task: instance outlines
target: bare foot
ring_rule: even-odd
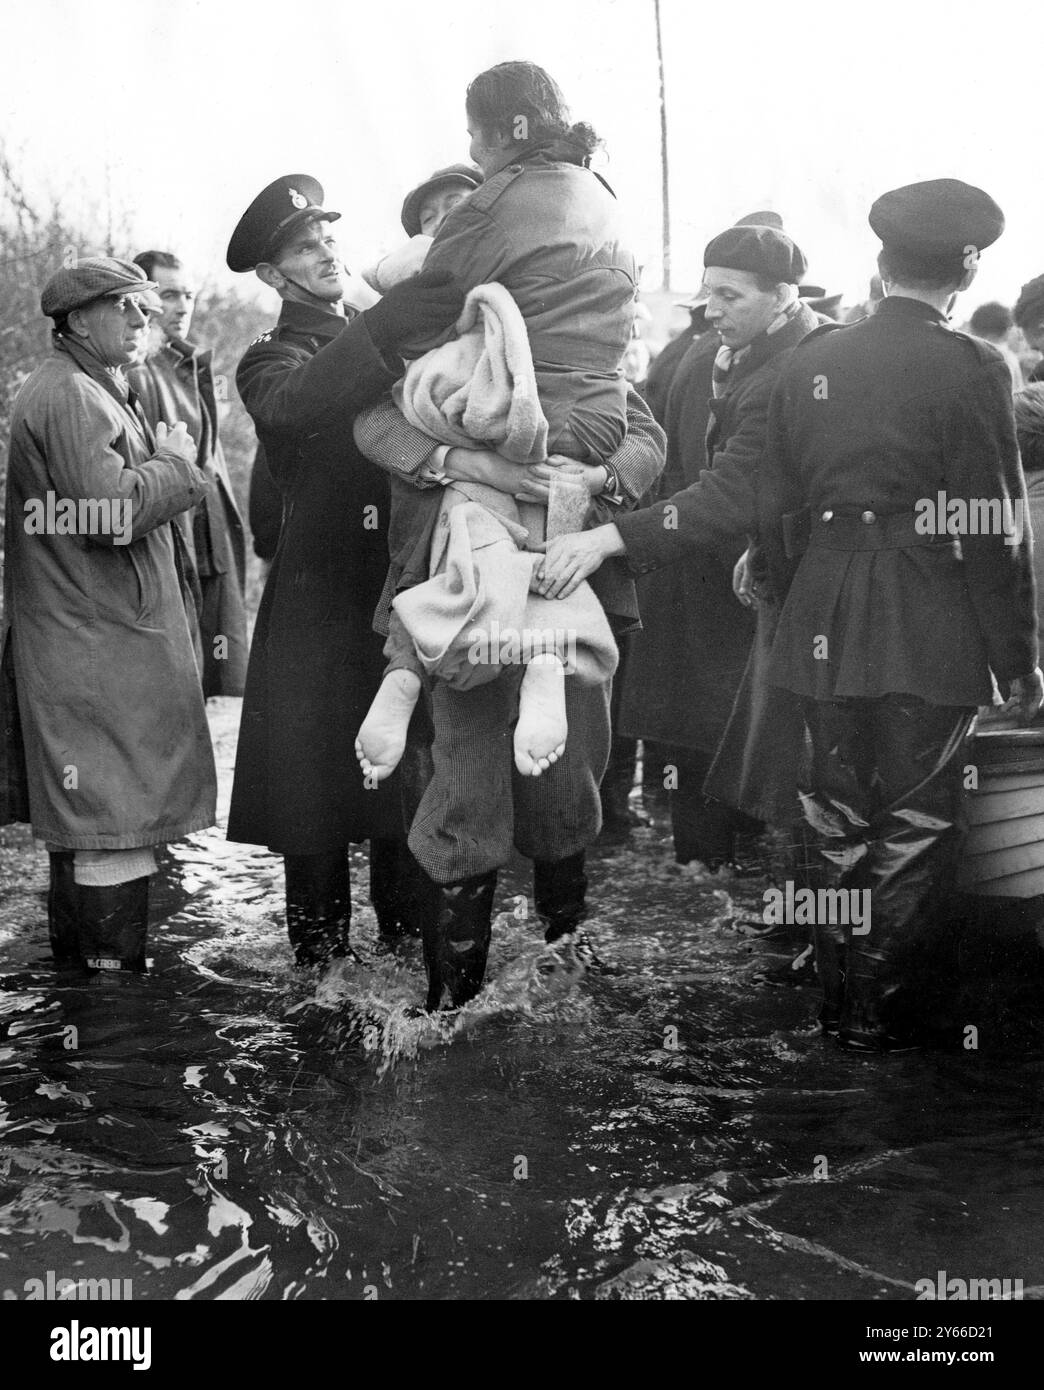
[[[410,719],[420,693],[421,683],[417,673],[400,669],[386,675],[359,731],[355,744],[356,753],[366,780],[374,785],[391,775],[403,756]]]
[[[514,752],[516,767],[523,776],[538,776],[556,761],[564,750],[568,729],[565,705],[564,686],[565,672],[561,660],[553,654],[545,653],[533,658],[528,664],[521,684],[519,698],[519,715],[514,734]]]

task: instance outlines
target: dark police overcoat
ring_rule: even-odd
[[[771,403],[768,442],[760,476],[759,528],[777,590],[787,593],[773,645],[769,679],[800,696],[826,700],[906,692],[936,705],[975,706],[991,699],[990,669],[1001,684],[1032,671],[1037,659],[1035,598],[1026,492],[1016,442],[1009,369],[990,344],[952,330],[933,306],[903,296],[883,300],[874,316],[844,327],[822,328],[794,350],[784,367]],[[1021,519],[1021,534],[930,534],[929,501],[947,526],[951,502],[1006,502]],[[812,540],[796,563],[787,558],[783,516],[790,516],[791,551],[796,550],[805,507]]]
[[[265,845],[281,854],[324,854],[370,836],[403,834],[397,777],[372,790],[364,786],[354,751],[354,739],[379,684],[383,668],[382,642],[370,625],[387,570],[388,483],[386,477],[357,451],[351,430],[355,414],[389,388],[398,375],[375,347],[362,317],[347,318],[294,302],[284,303],[278,325],[251,345],[238,367],[237,386],[256,427],[272,475],[285,497],[283,529],[258,613],[247,678],[228,830],[229,839]]]

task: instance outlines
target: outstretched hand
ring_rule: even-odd
[[[623,554],[625,546],[615,525],[605,525],[586,531],[559,536],[544,546],[544,560],[536,567],[534,591],[547,598],[566,598],[611,555]]]

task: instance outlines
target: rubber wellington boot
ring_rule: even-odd
[[[333,958],[350,955],[349,938],[351,907],[348,857],[347,849],[324,854],[284,856],[286,892],[286,917],[289,938],[295,954],[295,963],[301,967],[323,965]]]
[[[377,919],[380,936],[387,942],[409,937],[420,937],[422,932],[425,894],[430,881],[415,860],[404,839],[372,838],[370,842],[370,898]]]
[[[550,943],[565,935],[574,933],[586,914],[586,891],[588,882],[585,871],[585,853],[581,851],[557,862],[534,860],[534,901],[537,914],[545,929],[545,941]]]
[[[440,885],[424,925],[424,953],[429,985],[426,1006],[429,1013],[440,1008],[444,992],[448,992],[452,1007],[459,1007],[477,995],[482,987],[491,935],[492,908],[498,873],[494,870],[446,885]]]
[[[83,969],[84,963],[79,944],[79,890],[74,879],[74,851],[50,852],[50,881],[47,899],[49,937],[55,965],[60,970]]]
[[[144,971],[146,967],[146,950],[149,877],[144,876],[125,883],[107,886],[77,886],[79,910],[79,949],[88,970],[106,970]]]
[[[831,924],[816,923],[812,929],[813,944],[816,973],[823,997],[818,1016],[824,1034],[835,1035],[839,1030],[845,998],[845,949],[839,928]]]
[[[844,985],[844,998],[837,1038],[838,1045],[846,1050],[866,1052],[885,1052],[910,1050],[920,1045],[921,1040],[897,1020],[895,1007],[901,988],[884,953],[875,951],[862,944],[860,950],[850,946]]]

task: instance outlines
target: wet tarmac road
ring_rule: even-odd
[[[382,955],[369,907],[359,908],[353,933],[362,962],[321,978],[291,971],[282,917],[280,862],[261,850],[226,843],[217,829],[170,848],[156,900],[151,974],[61,985],[50,968],[43,900],[47,857],[14,827],[0,836],[0,1295],[24,1299],[30,1279],[129,1279],[134,1299],[912,1299],[922,1277],[1022,1279],[1025,1298],[1044,1296],[1044,1042],[1037,943],[998,935],[969,944],[964,963],[979,984],[967,999],[978,1048],[880,1058],[845,1055],[817,1035],[814,989],[769,987],[762,976],[787,955],[760,927],[763,881],[702,881],[673,865],[662,824],[592,857],[592,930],[603,965],[587,971],[545,947],[521,897],[527,886],[521,865],[504,875],[487,990],[454,1024],[414,1019],[406,1011],[424,995],[419,945]],[[211,707],[226,795],[238,701]]]

